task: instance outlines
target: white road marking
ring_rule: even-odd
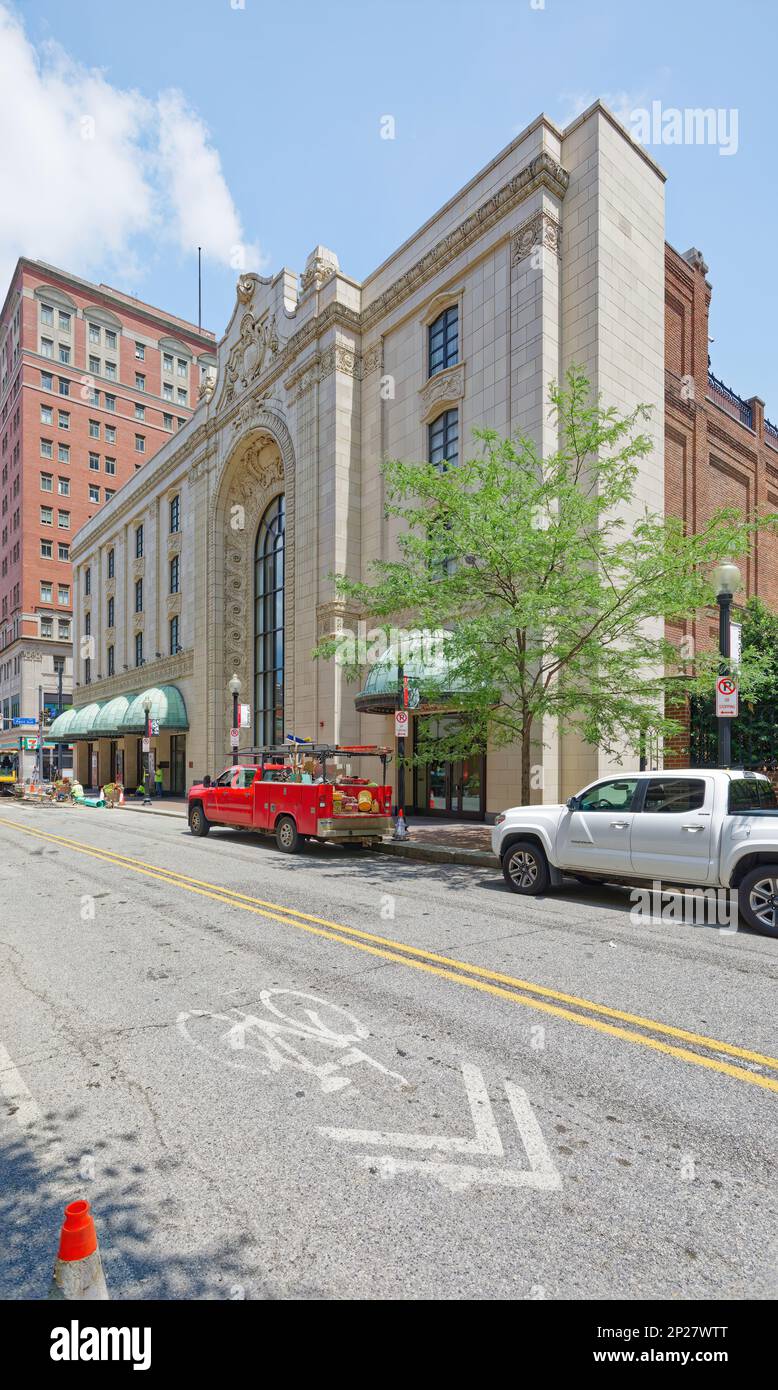
[[[9,1112],[21,1129],[28,1129],[37,1123],[41,1117],[40,1109],[4,1046],[0,1045],[0,1090],[9,1106]]]
[[[388,1180],[402,1173],[422,1173],[453,1191],[460,1191],[474,1185],[523,1187],[547,1191],[558,1190],[562,1183],[526,1094],[521,1088],[506,1080],[504,1086],[516,1126],[530,1164],[529,1169],[513,1169],[494,1165],[481,1167],[428,1159],[404,1159],[390,1154],[360,1155],[357,1160],[360,1166],[377,1169],[383,1179]],[[476,1136],[472,1139],[450,1136],[373,1131],[319,1126],[319,1133],[338,1142],[381,1148],[402,1148],[472,1156],[477,1155],[504,1158],[505,1152],[481,1071],[472,1064],[462,1063],[462,1073]]]

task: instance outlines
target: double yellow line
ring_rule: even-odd
[[[769,1056],[492,970],[302,912],[108,850],[88,846],[80,842],[0,819],[0,823],[19,833],[45,840],[101,861],[303,931],[446,980],[679,1059],[778,1093],[778,1077],[764,1073],[778,1072],[778,1059]],[[751,1064],[754,1069],[725,1059]]]

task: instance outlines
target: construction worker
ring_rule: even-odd
[[[163,796],[163,773],[161,767],[157,766],[155,770],[154,777],[155,792],[157,797],[160,798]]]

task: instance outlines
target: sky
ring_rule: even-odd
[[[775,59],[778,13],[774,0],[651,0],[331,0],[325,5],[307,0],[136,0],[126,5],[95,0],[0,0],[0,283],[5,289],[18,254],[37,257],[140,296],[176,315],[197,319],[197,245],[203,246],[203,324],[221,335],[233,309],[235,280],[243,268],[271,275],[284,266],[300,272],[317,243],[335,250],[345,274],[361,280],[542,111],[565,124],[599,95],[630,127],[666,172],[666,237],[680,252],[696,245],[704,254],[713,288],[710,328],[712,370],[742,396],[761,395],[771,418],[778,422],[775,249],[778,196],[776,165]],[[720,111],[714,139],[668,143],[678,113],[697,107]]]

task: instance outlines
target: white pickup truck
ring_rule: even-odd
[[[500,860],[507,885],[517,893],[535,895],[561,883],[565,873],[584,881],[637,883],[657,880],[670,885],[737,889],[739,912],[749,926],[764,934],[778,937],[778,798],[767,776],[739,771],[682,769],[611,776],[593,783],[563,805],[534,805],[512,808],[497,815],[492,834],[492,848]]]

